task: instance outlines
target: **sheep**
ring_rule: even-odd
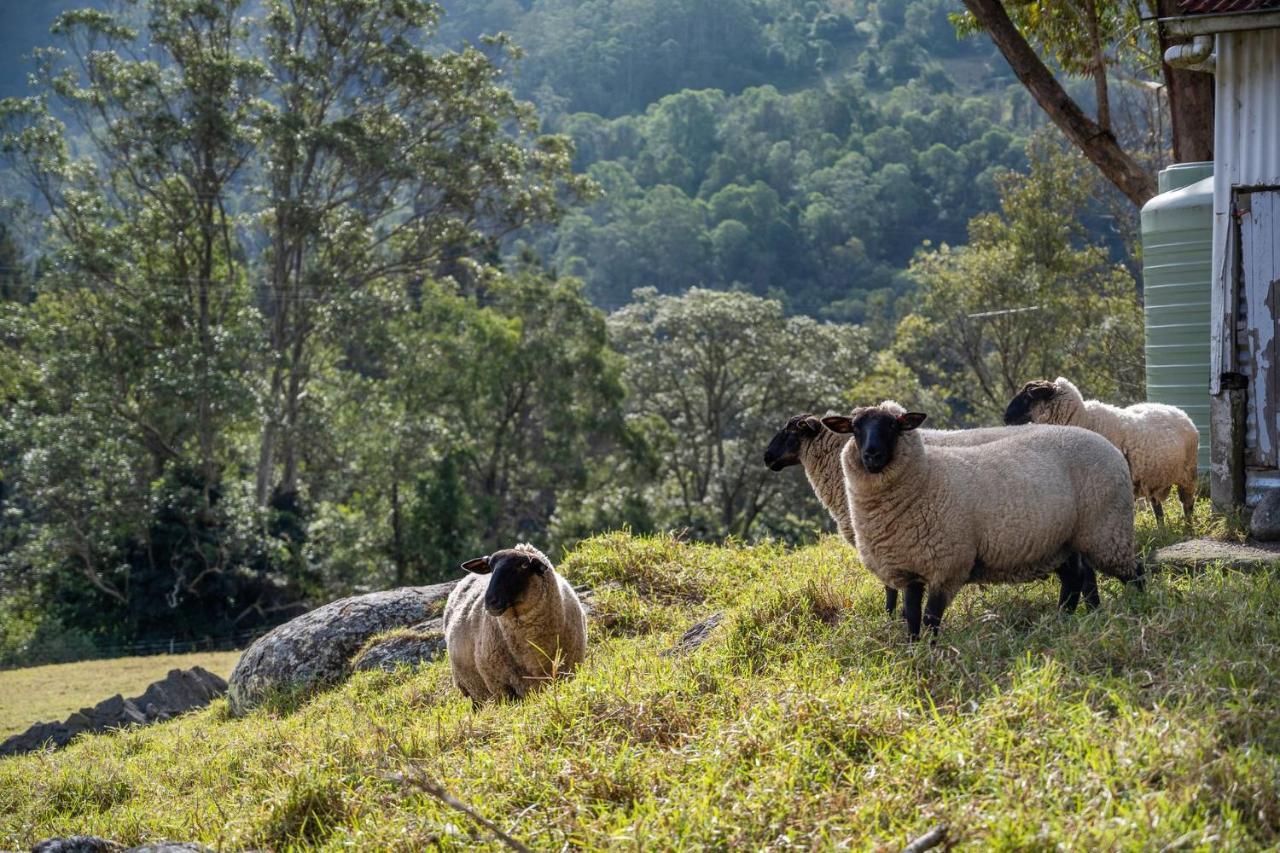
[[[850,436],[833,432],[825,427],[819,418],[807,413],[793,416],[772,439],[764,454],[765,465],[775,472],[800,463],[815,494],[836,523],[840,537],[851,544],[855,543],[840,455]],[[1061,581],[1060,606],[1068,612],[1075,610],[1082,596],[1087,608],[1097,607],[1100,601],[1093,570],[1070,561],[1056,570]],[[975,446],[1009,436],[1009,428],[981,428],[966,430],[945,430],[919,429],[918,433],[926,444],[945,446]],[[885,609],[891,617],[897,608],[898,590],[885,585]],[[880,405],[898,405],[891,400]]]
[[[455,686],[476,705],[489,701],[522,698],[555,676],[569,673],[584,660],[588,627],[583,607],[571,585],[557,573],[548,558],[532,545],[521,545],[462,563],[462,568],[471,573],[456,585],[447,599],[443,617],[447,653]]]
[[[916,430],[927,416],[892,404],[855,410],[850,416],[826,416],[821,422],[834,432],[853,435],[841,455],[851,518],[861,561],[887,585],[904,591],[909,637],[918,638],[922,622],[936,634],[946,607],[965,583],[1013,583],[1040,579],[1075,554],[1083,566],[1140,585],[1143,568],[1136,561],[1133,521],[1134,501],[1127,468],[1119,451],[1102,437],[1080,428],[1053,426],[1025,427],[995,441],[972,447],[948,447],[925,444]],[[929,598],[921,620],[924,592]]]
[[[1121,408],[1094,400],[1085,401],[1077,387],[1060,376],[1056,381],[1038,380],[1028,382],[1009,403],[1004,418],[1007,425],[1034,423],[1078,426],[1095,432],[1106,438],[1120,450],[1129,464],[1135,496],[1148,499],[1159,525],[1164,525],[1163,503],[1175,484],[1178,488],[1186,526],[1191,528],[1197,489],[1197,454],[1200,434],[1189,416],[1178,407],[1156,403],[1143,403]]]

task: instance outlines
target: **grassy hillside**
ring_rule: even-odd
[[[1280,844],[1280,696],[1272,679],[1280,664],[1280,584],[1273,573],[1153,577],[1146,595],[1122,591],[1108,580],[1101,611],[1065,619],[1055,612],[1053,584],[966,590],[948,614],[942,643],[909,645],[882,612],[880,588],[835,538],[796,551],[768,545],[715,547],[617,534],[589,541],[564,560],[574,581],[600,589],[600,618],[587,664],[580,674],[524,703],[473,711],[453,692],[443,663],[392,675],[367,674],[318,697],[231,721],[223,705],[150,729],[86,739],[60,754],[0,761],[0,847],[17,847],[50,835],[89,832],[131,842],[160,838],[195,839],[221,847],[462,848],[491,840],[474,821],[427,794],[417,782],[435,782],[535,849],[645,845],[674,847],[897,846],[944,820],[964,848],[1252,848]],[[662,656],[691,623],[718,610],[726,616],[707,644],[687,656]]]
[[[58,720],[81,708],[93,705],[117,693],[127,697],[141,694],[150,683],[162,678],[172,669],[200,666],[225,678],[229,675],[239,656],[239,651],[170,655],[157,655],[38,666],[0,672],[0,740],[24,729],[36,722]]]

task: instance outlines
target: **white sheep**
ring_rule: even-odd
[[[1031,423],[1067,425],[1082,427],[1104,436],[1121,451],[1129,465],[1135,496],[1148,499],[1159,524],[1164,524],[1163,503],[1173,486],[1177,486],[1186,524],[1191,527],[1197,488],[1197,454],[1200,434],[1189,416],[1179,408],[1167,404],[1142,403],[1122,408],[1095,400],[1085,401],[1077,387],[1060,376],[1056,381],[1038,380],[1027,383],[1009,404],[1005,413],[1005,423],[1012,425]]]
[[[773,438],[765,451],[764,461],[769,470],[778,471],[800,463],[815,494],[836,523],[840,537],[855,546],[854,530],[849,514],[849,506],[840,454],[851,435],[832,432],[813,414],[800,414],[789,419]],[[1061,583],[1060,603],[1064,609],[1074,610],[1083,594],[1087,606],[1096,606],[1099,601],[1095,578],[1091,569],[1068,563],[1057,570]],[[926,444],[942,446],[976,446],[1009,436],[1010,427],[962,430],[919,429],[917,433]],[[886,611],[891,615],[896,611],[899,590],[885,586]],[[898,406],[896,402],[887,400],[881,406]]]
[[[519,544],[515,548],[503,550],[461,564],[471,574],[461,580],[448,597],[443,616],[447,652],[455,685],[476,704],[497,699],[518,699],[555,677],[571,673],[585,657],[587,626],[584,610],[572,586],[556,572],[548,558],[530,544]]]
[[[1024,582],[1045,577],[1074,555],[1087,567],[1127,581],[1140,582],[1142,568],[1135,560],[1132,491],[1126,464],[1119,451],[1102,437],[1079,428],[1051,426],[1025,427],[995,441],[972,447],[946,447],[924,444],[916,430],[927,416],[886,404],[822,419],[829,430],[854,436],[841,453],[857,547],[863,563],[887,585],[904,591],[909,634],[919,636],[924,593],[929,593],[922,622],[936,632],[946,607],[964,584]]]

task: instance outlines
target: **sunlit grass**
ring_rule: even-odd
[[[287,712],[229,719],[224,705],[149,729],[84,739],[61,753],[0,761],[0,847],[19,847],[53,835],[89,832],[132,843],[164,837],[233,848],[461,849],[494,842],[473,820],[393,776],[409,764],[534,849],[815,847],[894,848],[945,820],[955,841],[967,849],[1240,849],[1280,845],[1280,631],[1280,585],[1272,573],[1155,575],[1141,594],[1106,579],[1099,611],[1064,618],[1055,610],[1056,583],[965,589],[947,614],[941,642],[908,644],[903,626],[883,615],[881,588],[837,538],[795,551],[773,545],[716,547],[615,535],[584,542],[562,565],[572,580],[605,591],[587,662],[577,675],[519,704],[473,710],[452,689],[444,662],[394,674],[366,673]],[[704,646],[686,655],[663,655],[691,624],[717,611],[726,616]],[[1159,540],[1148,511],[1138,522],[1145,545]]]

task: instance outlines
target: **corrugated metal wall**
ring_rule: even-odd
[[[1274,304],[1255,305],[1249,316],[1241,317],[1237,310],[1250,302],[1239,281],[1239,233],[1230,213],[1239,188],[1280,187],[1280,29],[1218,34],[1217,39],[1213,272],[1212,308],[1213,336],[1211,392],[1219,393],[1219,376],[1233,369],[1251,376],[1251,386],[1256,390],[1260,381],[1272,385],[1272,377],[1259,377],[1251,353],[1259,323],[1269,332],[1275,328],[1276,312]],[[1254,407],[1256,395],[1249,395],[1249,431],[1256,463],[1259,412]]]

